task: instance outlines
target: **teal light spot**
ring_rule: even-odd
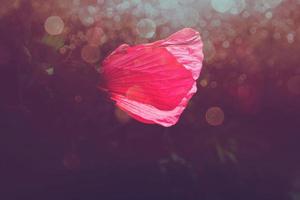
[[[211,3],[212,7],[217,11],[221,13],[224,13],[230,10],[234,5],[234,0],[212,0]]]

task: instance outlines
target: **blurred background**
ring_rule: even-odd
[[[294,0],[7,0],[1,0],[0,15],[0,186],[0,198],[4,200],[16,199],[71,200],[121,199],[132,200],[174,199],[185,200],[300,200],[300,124],[300,0]],[[192,27],[200,32],[204,43],[205,59],[202,72],[198,82],[198,91],[183,114],[178,124],[170,128],[143,124],[132,119],[115,107],[106,94],[97,89],[101,76],[101,63],[106,56],[121,44],[135,45],[155,41],[166,37],[184,27]]]

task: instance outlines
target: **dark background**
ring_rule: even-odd
[[[127,118],[120,120],[116,114],[115,107],[106,94],[101,92],[96,88],[101,78],[95,66],[100,66],[101,60],[94,65],[84,62],[80,57],[80,45],[66,61],[66,55],[61,55],[58,50],[40,41],[44,34],[43,24],[45,19],[37,15],[29,1],[24,1],[18,8],[0,17],[0,199],[7,200],[14,199],[71,200],[118,199],[135,200],[156,199],[249,200],[271,200],[300,199],[300,179],[299,136],[300,110],[299,53],[300,47],[297,38],[292,45],[285,42],[276,42],[271,36],[255,43],[247,30],[240,31],[246,47],[254,44],[250,55],[240,55],[233,50],[228,53],[228,59],[209,61],[205,61],[200,80],[208,78],[217,82],[217,87],[198,85],[198,92],[193,98],[191,104],[183,114],[178,124],[169,128],[143,124]],[[211,126],[204,115],[211,106],[219,106],[224,113],[224,122],[219,126]],[[294,28],[299,26],[299,15],[295,1],[285,1],[278,10],[291,8],[289,17],[294,21]],[[117,36],[101,46],[102,58],[126,40]],[[247,80],[242,85],[247,92],[240,95],[237,77],[241,73],[247,74]],[[240,24],[244,24],[263,16],[257,14],[249,19],[233,22],[233,28],[239,29]],[[298,78],[291,91],[287,84],[290,78],[296,76]],[[45,70],[49,64],[54,67],[54,74],[50,76]],[[269,57],[276,59],[273,67],[266,67]],[[72,30],[85,29],[80,25],[72,24]],[[274,27],[266,26],[265,30],[273,31]],[[221,49],[220,44],[215,42],[216,50]],[[235,62],[231,62],[229,58],[236,58]],[[71,42],[66,38],[65,43]],[[231,48],[244,48],[236,46]],[[3,1],[9,5],[9,1]],[[254,64],[256,68],[252,71]]]

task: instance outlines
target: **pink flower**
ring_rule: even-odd
[[[110,98],[115,102],[118,107],[140,122],[152,124],[158,124],[167,127],[176,124],[191,98],[197,92],[196,81],[199,77],[202,66],[203,56],[202,48],[203,46],[199,33],[192,29],[186,28],[177,32],[166,39],[157,41],[153,43],[140,45],[131,47],[126,44],[120,46],[103,61],[103,72],[105,84],[100,86],[110,94]]]

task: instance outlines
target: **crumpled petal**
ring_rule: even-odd
[[[100,86],[110,93],[111,99],[115,101],[117,106],[124,111],[137,120],[142,122],[151,124],[155,123],[167,127],[176,124],[181,114],[186,107],[190,99],[197,92],[196,81],[200,74],[203,58],[202,46],[203,46],[199,33],[194,30],[189,28],[185,28],[165,39],[157,41],[153,43],[140,45],[131,47],[125,44],[119,47],[104,60],[102,72],[104,76],[104,80],[105,84]]]

